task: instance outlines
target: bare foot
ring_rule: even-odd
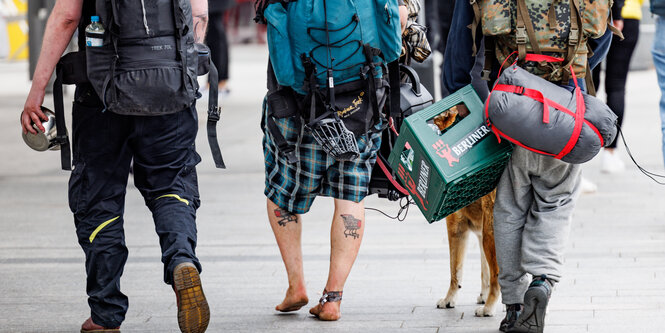
[[[282,312],[289,312],[296,311],[307,304],[308,299],[305,287],[301,288],[297,291],[293,288],[289,287],[287,290],[286,295],[282,303],[275,307],[276,310]]]
[[[340,306],[340,302],[327,302],[323,304],[324,305],[319,304],[309,310],[310,313],[319,319],[325,321],[334,321],[338,320],[341,316]]]

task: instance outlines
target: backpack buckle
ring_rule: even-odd
[[[284,154],[287,160],[287,163],[290,164],[294,164],[298,163],[298,158],[296,154],[295,155],[295,150],[288,150],[290,151],[285,151]]]
[[[526,44],[527,42],[527,35],[526,28],[524,27],[517,27],[516,30],[516,43],[519,44]]]
[[[480,78],[483,80],[488,81],[490,81],[490,77],[491,71],[487,69],[483,69],[481,72]]]
[[[574,46],[574,45],[578,44],[579,38],[579,29],[575,28],[571,28],[569,34],[569,39],[568,44]]]
[[[221,107],[213,107],[208,110],[208,120],[211,121],[216,122],[220,120]]]

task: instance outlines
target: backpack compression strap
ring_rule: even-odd
[[[72,171],[70,146],[66,125],[64,113],[63,92],[62,84],[63,78],[63,71],[60,62],[56,67],[56,78],[54,82],[53,89],[54,106],[55,110],[57,136],[55,140],[60,146],[61,154],[61,166],[62,170]]]
[[[525,0],[517,0],[516,30],[516,42],[518,50],[518,59],[524,60],[526,56],[526,45],[528,40],[531,45],[533,53],[541,54],[540,48],[537,42],[533,25],[533,23],[530,17]]]
[[[279,153],[283,154],[286,159],[288,164],[294,164],[298,162],[298,157],[296,154],[296,146],[288,143],[275,122],[275,118],[283,118],[298,115],[294,118],[296,121],[296,125],[299,129],[302,125],[300,116],[297,112],[298,108],[294,93],[291,88],[279,86],[271,63],[268,59],[268,70],[267,77],[268,93],[264,102],[265,107],[267,111],[266,117],[262,118],[261,129],[267,129],[278,148]]]
[[[220,108],[218,105],[218,73],[216,67],[211,61],[208,75],[209,91],[208,113],[207,126],[208,141],[215,164],[217,168],[225,169],[226,167],[221,154],[221,150],[218,143],[216,127],[217,123],[220,119]]]
[[[471,5],[474,13],[474,17],[472,23],[468,27],[470,28],[472,37],[472,56],[476,56],[477,52],[476,39],[477,30],[481,23],[481,15],[480,6],[477,0],[470,0]]]

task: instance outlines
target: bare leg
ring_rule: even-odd
[[[289,286],[287,290],[286,295],[282,303],[276,306],[276,310],[284,312],[296,311],[308,303],[307,291],[305,286],[302,257],[301,242],[301,218],[299,215],[290,213],[280,208],[268,198],[267,203],[268,217],[280,251],[287,273]]]
[[[364,202],[357,203],[345,200],[335,199],[335,209],[331,229],[331,255],[328,279],[325,288],[328,292],[337,291],[343,291],[344,285],[359,251],[364,230],[365,219],[364,218]],[[341,317],[340,306],[340,302],[327,302],[323,306],[319,304],[309,311],[321,320],[336,320]]]

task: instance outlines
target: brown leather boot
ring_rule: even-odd
[[[208,304],[202,289],[199,274],[197,269],[193,263],[187,262],[176,265],[173,275],[173,287],[177,297],[178,317],[178,321],[181,332],[186,333],[203,333],[207,328],[210,317],[210,313]]]
[[[83,333],[120,333],[120,327],[112,328],[106,328],[96,324],[92,321],[91,317],[90,317],[82,324],[80,332]]]

